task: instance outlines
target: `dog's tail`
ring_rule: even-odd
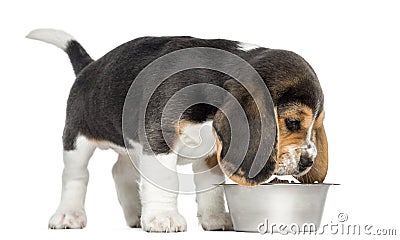
[[[54,29],[37,29],[30,32],[26,37],[30,39],[40,40],[47,43],[52,44],[60,48],[68,54],[76,76],[89,64],[94,61],[93,60],[81,45],[75,40],[73,36],[63,31]]]

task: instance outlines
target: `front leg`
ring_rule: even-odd
[[[193,163],[194,180],[196,188],[196,199],[198,206],[198,211],[197,213],[200,223],[204,230],[233,230],[231,219],[225,208],[224,194],[222,188],[214,185],[224,183],[225,177],[217,163],[216,154],[208,157],[204,160],[199,160]]]
[[[141,175],[140,194],[142,206],[141,226],[143,230],[150,232],[175,232],[186,231],[186,222],[182,215],[178,212],[177,205],[177,198],[179,187],[177,172],[176,171],[177,155],[173,153],[161,154],[155,156],[142,155],[140,159],[140,167]]]

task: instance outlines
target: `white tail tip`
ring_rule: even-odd
[[[51,29],[38,29],[31,31],[26,37],[30,39],[39,40],[47,43],[52,44],[64,50],[65,51],[67,47],[69,42],[74,39],[74,37],[67,33],[61,30]]]

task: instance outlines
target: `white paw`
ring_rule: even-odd
[[[140,228],[141,224],[140,226],[140,216],[134,215],[130,215],[132,216],[125,217],[127,225],[132,228]]]
[[[233,227],[231,219],[229,213],[223,212],[225,213],[213,213],[211,214],[207,213],[199,215],[199,221],[202,226],[204,230],[210,231],[213,230],[217,230],[228,231],[233,230]]]
[[[51,229],[80,229],[85,227],[87,222],[86,215],[84,210],[79,210],[75,211],[58,211],[50,218],[48,227]]]
[[[177,212],[157,212],[159,213],[144,214],[141,218],[141,223],[142,229],[148,232],[181,232],[186,231],[187,225],[185,220],[183,216],[182,216]]]

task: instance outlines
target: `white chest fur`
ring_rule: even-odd
[[[215,138],[213,132],[212,121],[208,121],[200,124],[189,124],[182,128],[178,140],[178,142],[175,146],[174,150],[179,156],[180,161],[179,162],[180,164],[184,163],[188,161],[195,160],[200,158],[204,158],[215,153],[216,151],[216,145]]]

